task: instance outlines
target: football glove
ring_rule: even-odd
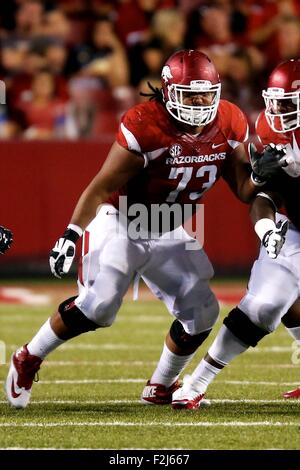
[[[276,230],[271,230],[267,231],[263,237],[262,242],[263,246],[265,247],[269,257],[273,259],[277,258],[284,243],[287,230],[288,230],[289,222],[286,220],[280,220],[276,225]]]
[[[4,254],[10,247],[13,241],[13,236],[12,232],[8,229],[3,227],[4,226],[0,226],[0,254]]]
[[[252,173],[251,178],[254,184],[258,186],[265,184],[268,179],[277,174],[281,168],[287,165],[286,158],[286,151],[285,147],[280,144],[275,145],[274,143],[268,144],[264,149],[262,153],[258,152],[254,144],[250,142],[249,147],[249,152],[251,165],[252,169]]]
[[[54,247],[51,251],[49,260],[50,268],[52,273],[55,277],[60,278],[65,274],[69,272],[75,256],[76,248],[76,243],[80,236],[78,232],[68,227],[61,238],[59,238]]]

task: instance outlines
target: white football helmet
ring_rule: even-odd
[[[300,60],[292,59],[278,65],[271,74],[268,82],[268,86],[267,90],[263,90],[262,95],[265,102],[265,115],[269,125],[274,132],[281,133],[294,130],[300,127]]]

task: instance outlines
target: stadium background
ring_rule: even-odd
[[[300,3],[296,0],[219,0],[206,2],[199,0],[63,0],[59,1],[8,0],[0,2],[0,78],[6,84],[6,104],[0,104],[0,223],[12,229],[15,240],[12,249],[0,259],[0,330],[8,355],[19,345],[28,340],[62,300],[76,292],[75,279],[58,281],[49,274],[48,253],[64,229],[79,194],[100,167],[114,138],[120,116],[128,107],[141,100],[139,91],[147,91],[147,81],[159,87],[159,73],[164,60],[173,52],[184,47],[198,48],[209,54],[216,64],[222,79],[222,97],[238,104],[248,117],[252,136],[256,118],[263,106],[261,92],[270,71],[281,60],[300,57]],[[34,387],[33,402],[24,413],[14,413],[0,398],[0,427],[4,429],[0,442],[0,448],[92,448],[299,449],[299,431],[295,431],[298,413],[297,403],[285,403],[280,392],[298,385],[297,366],[291,363],[291,340],[282,327],[273,335],[268,335],[256,349],[237,359],[211,387],[212,407],[198,414],[175,414],[169,409],[151,409],[140,406],[138,398],[146,379],[151,375],[171,320],[162,304],[143,294],[136,304],[127,297],[114,327],[95,334],[83,335],[54,352],[42,371],[40,383]],[[229,275],[248,275],[259,246],[248,217],[248,207],[238,202],[221,180],[205,197],[205,247],[218,273],[226,276],[225,281],[214,281],[213,288],[221,301],[222,319],[243,294],[247,280],[232,285]],[[190,367],[190,372],[208,348],[205,342]],[[6,366],[0,368],[1,382],[5,378],[7,370]]]
[[[22,0],[10,0],[0,3],[0,77],[6,85],[6,104],[0,105],[0,150],[1,154],[0,183],[2,197],[1,210],[1,223],[12,228],[15,236],[14,248],[1,261],[1,274],[46,274],[49,249],[64,229],[79,194],[100,167],[114,138],[120,116],[130,106],[144,99],[139,95],[139,91],[148,91],[147,81],[158,87],[161,67],[168,55],[181,48],[198,48],[209,54],[216,64],[222,80],[222,97],[233,101],[247,114],[252,134],[257,115],[263,106],[261,92],[269,72],[281,60],[300,56],[300,3],[295,0],[220,0],[207,2],[199,0],[114,0],[62,0],[58,1]],[[257,241],[249,223],[247,207],[236,201],[223,183],[219,183],[206,197],[205,247],[215,266],[217,273],[247,273],[257,251]]]

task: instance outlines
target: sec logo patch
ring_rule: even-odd
[[[172,157],[177,157],[181,155],[182,151],[182,147],[178,144],[174,144],[170,147],[169,152]]]

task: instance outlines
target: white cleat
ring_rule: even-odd
[[[5,385],[5,390],[8,402],[15,408],[24,408],[28,405],[30,398],[32,385],[36,374],[40,367],[42,360],[37,356],[31,355],[28,350],[26,345],[24,345],[14,353],[12,357],[9,371]]]
[[[205,394],[199,392],[196,387],[191,376],[188,375],[184,377],[182,387],[174,392],[172,398],[172,409],[197,409],[201,406],[209,406],[210,402],[204,398]]]

